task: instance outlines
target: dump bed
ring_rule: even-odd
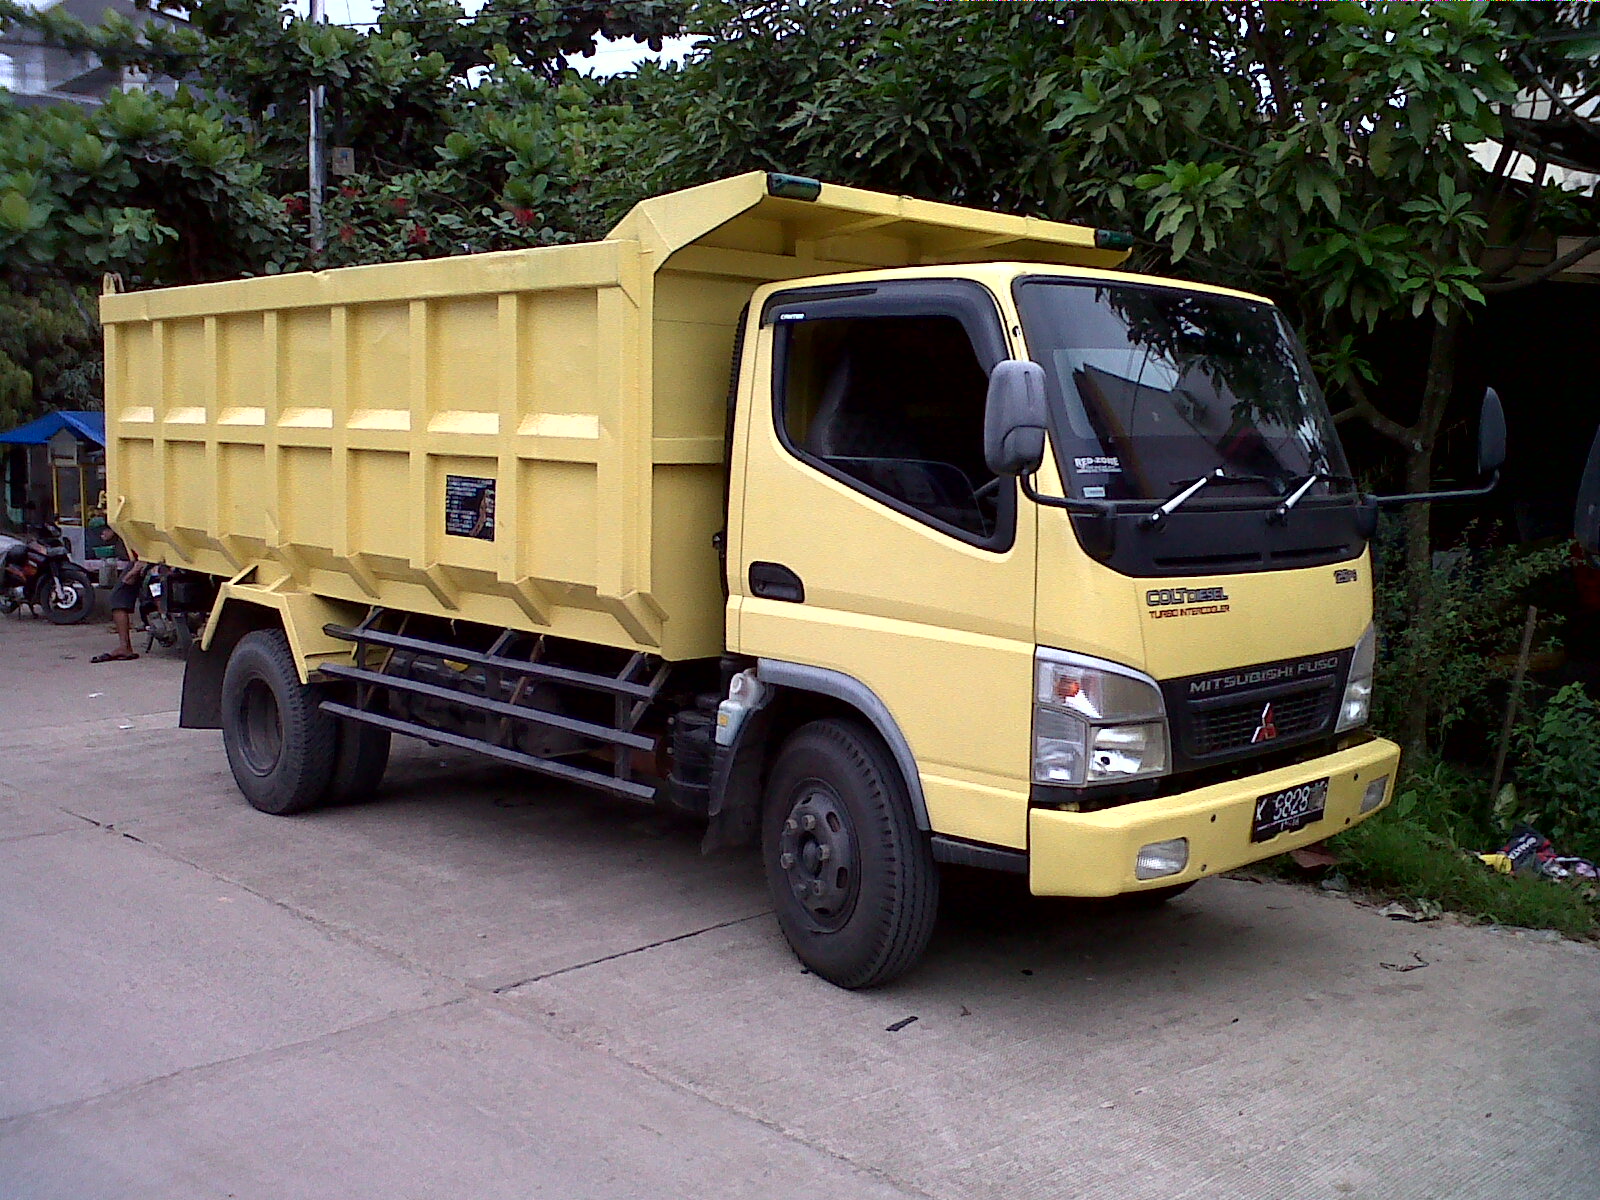
[[[998,259],[1111,267],[1123,252],[1096,248],[1094,230],[752,173],[639,203],[603,241],[104,296],[109,519],[144,556],[285,590],[645,650],[674,660],[715,655],[723,648],[723,596],[713,536],[723,525],[723,444],[734,326],[753,289],[764,282],[872,268]]]

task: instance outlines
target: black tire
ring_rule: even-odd
[[[288,815],[310,810],[325,801],[335,760],[338,722],[320,709],[317,689],[301,683],[287,639],[282,630],[257,630],[240,640],[228,661],[223,678],[221,724],[228,761],[238,787],[255,809],[274,815]]]
[[[95,590],[92,580],[86,571],[72,565],[60,569],[59,583],[64,595],[58,603],[52,581],[41,580],[39,596],[47,618],[54,625],[67,625],[80,623],[88,617],[95,604]]]
[[[352,721],[338,720],[334,763],[325,799],[331,805],[359,803],[372,798],[380,785],[386,769],[391,745],[391,731]]]
[[[924,952],[935,925],[940,880],[927,837],[916,825],[904,780],[887,750],[873,732],[852,720],[826,719],[802,727],[787,739],[769,776],[763,808],[763,853],[767,878],[780,928],[799,959],[817,975],[843,988],[856,989],[887,983],[912,967]]]
[[[174,617],[172,622],[175,636],[175,643],[180,655],[187,657],[194,639],[189,615],[185,613],[179,613]]]

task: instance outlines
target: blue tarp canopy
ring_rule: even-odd
[[[5,433],[0,433],[0,444],[43,445],[62,429],[67,429],[78,437],[103,447],[105,443],[104,414],[100,412],[80,411],[61,411],[52,413]]]

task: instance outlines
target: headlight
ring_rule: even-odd
[[[1040,647],[1036,652],[1033,773],[1035,782],[1065,786],[1120,782],[1166,774],[1169,768],[1169,737],[1161,693],[1153,679],[1120,664]]]
[[[1375,627],[1369,624],[1355,648],[1335,730],[1339,732],[1365,725],[1369,719],[1375,660]]]

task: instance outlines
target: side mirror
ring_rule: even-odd
[[[1044,371],[1037,363],[1023,360],[1002,360],[990,372],[984,427],[984,453],[987,466],[998,476],[1030,476],[1042,465],[1046,428],[1046,407],[1044,393]]]
[[[1489,495],[1498,483],[1500,469],[1506,459],[1506,424],[1503,409],[1497,394],[1493,388],[1487,388],[1480,412],[1477,467],[1480,477],[1488,476],[1488,483],[1475,488],[1373,497],[1374,502],[1380,507],[1391,507],[1414,503],[1443,501],[1474,498]]]
[[[1575,520],[1575,535],[1585,551],[1591,554],[1600,554],[1600,434],[1598,432],[1590,450],[1585,471],[1579,488]]]
[[[1480,415],[1478,457],[1478,472],[1480,477],[1489,475],[1499,470],[1506,460],[1506,425],[1502,405],[1493,387],[1486,389]]]

